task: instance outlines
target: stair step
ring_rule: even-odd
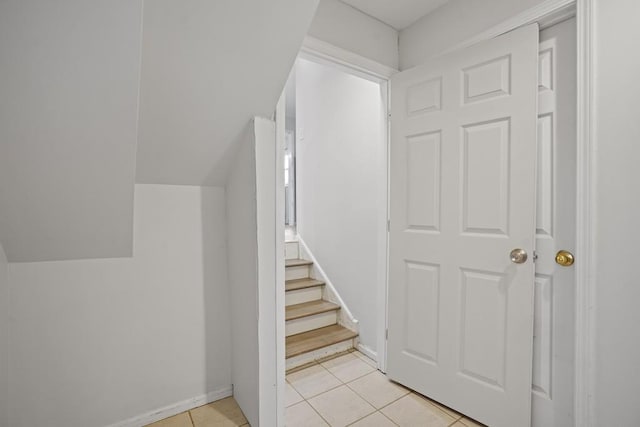
[[[285,286],[285,291],[291,291],[309,288],[323,286],[325,282],[310,278],[304,278],[302,279],[295,279],[286,281]]]
[[[335,344],[355,338],[358,334],[355,332],[336,324],[306,332],[290,336],[286,338],[286,358],[289,358]]]
[[[314,301],[293,305],[286,307],[286,320],[292,320],[327,312],[332,311],[336,311],[340,309],[339,305],[323,300]]]
[[[314,262],[308,260],[302,259],[288,259],[286,260],[285,261],[285,267],[306,266],[314,264],[312,263]]]

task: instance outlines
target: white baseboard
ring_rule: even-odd
[[[233,395],[231,386],[217,390],[160,408],[151,411],[108,426],[109,427],[141,427],[152,423],[181,413],[188,410],[228,397]]]
[[[357,350],[359,351],[371,359],[376,362],[378,362],[377,354],[378,353],[367,346],[362,344],[363,343],[358,343],[357,346]]]

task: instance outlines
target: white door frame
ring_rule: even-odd
[[[593,221],[592,214],[595,210],[595,188],[592,175],[595,170],[593,108],[593,75],[594,71],[593,54],[593,0],[547,0],[538,5],[504,21],[446,51],[457,50],[492,38],[537,21],[542,29],[573,16],[577,19],[577,165],[576,206],[577,210],[576,225],[576,294],[575,391],[575,427],[592,427],[593,416],[594,316],[593,310],[595,291],[595,269],[593,261]],[[317,39],[306,37],[301,51],[302,55],[346,69],[363,77],[383,83],[388,90],[388,80],[397,70]],[[387,284],[388,240],[385,236],[387,258],[383,260],[386,280],[378,289],[378,313],[384,313],[378,324],[378,363],[381,370],[385,370],[386,352]],[[388,179],[384,194],[387,201]],[[389,141],[387,128],[387,154]],[[388,153],[386,162],[388,178]],[[385,208],[388,217],[388,204]]]
[[[388,280],[388,212],[389,154],[389,127],[387,118],[384,122],[383,147],[379,147],[382,152],[382,163],[385,169],[380,171],[379,179],[380,203],[378,209],[378,234],[377,239],[380,250],[378,254],[377,265],[378,282],[376,288],[378,305],[376,309],[379,315],[376,327],[376,352],[367,347],[358,344],[359,350],[377,361],[378,367],[382,372],[386,371],[387,284]],[[328,65],[379,84],[381,88],[382,102],[388,119],[389,116],[389,80],[398,70],[320,40],[307,36],[304,41],[299,56],[301,58]]]

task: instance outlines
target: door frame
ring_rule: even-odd
[[[391,76],[400,70],[393,68],[312,37],[306,36],[298,57],[304,59],[333,67],[350,74],[378,83],[381,89],[382,103],[385,116],[382,143],[380,147],[382,157],[379,183],[378,228],[377,241],[380,248],[377,259],[377,270],[378,282],[376,286],[376,294],[378,303],[376,309],[378,316],[376,328],[376,351],[358,343],[358,350],[377,361],[378,367],[382,372],[386,372],[386,345],[387,311],[388,259],[388,230],[389,208],[388,198],[389,188],[389,165],[390,131],[389,127],[390,113],[389,81]]]
[[[593,403],[594,387],[594,314],[595,292],[594,235],[594,216],[596,198],[594,180],[595,164],[594,119],[594,44],[593,40],[594,24],[594,0],[546,0],[540,4],[508,19],[441,53],[463,48],[495,37],[525,25],[538,22],[543,29],[575,15],[577,24],[577,112],[576,243],[576,259],[575,344],[574,427],[591,427],[594,419]],[[385,86],[387,101],[387,110],[389,114],[389,79],[397,70],[352,52],[311,37],[306,37],[301,50],[301,56],[342,68],[350,72],[379,82]],[[384,372],[386,368],[386,335],[388,268],[388,228],[384,226],[386,257],[382,262],[385,272],[385,282],[378,286],[378,313],[382,314],[378,324],[378,366]],[[389,128],[387,120],[386,139],[386,173],[387,179],[384,198],[387,202],[384,208],[388,219],[388,196]]]

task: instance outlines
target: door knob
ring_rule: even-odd
[[[521,264],[525,263],[528,257],[527,253],[524,249],[516,248],[511,251],[510,256],[512,262],[517,264]]]
[[[556,263],[562,266],[566,267],[571,266],[574,262],[574,257],[572,253],[568,251],[564,250],[560,250],[556,255],[555,259]]]

